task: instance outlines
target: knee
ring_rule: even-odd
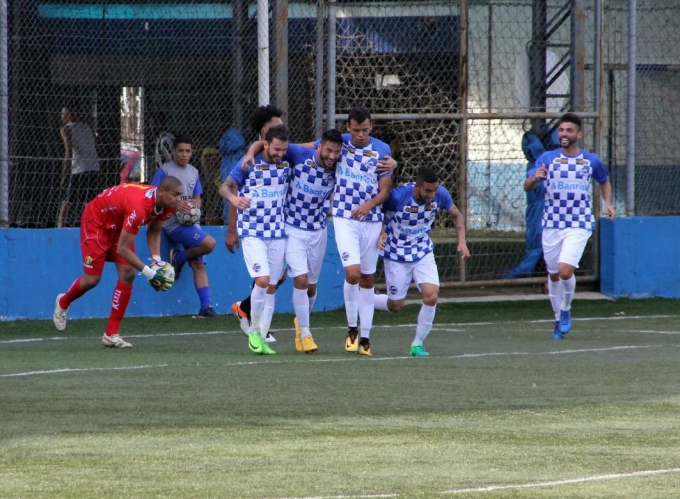
[[[84,275],[80,282],[80,286],[83,291],[87,291],[94,288],[99,284],[101,280],[101,276]]]
[[[431,294],[423,295],[422,300],[425,305],[430,306],[434,306],[437,304],[438,300],[438,293],[429,293]]]
[[[200,246],[203,254],[208,254],[212,252],[214,250],[216,243],[215,239],[211,236],[207,236],[202,242]]]
[[[388,299],[387,306],[387,307],[390,312],[397,313],[401,311],[404,305],[404,300],[397,300],[393,301]]]
[[[346,280],[349,284],[354,285],[359,284],[361,276],[360,270],[358,268],[356,269],[352,269],[346,268],[345,271],[345,276]]]
[[[135,279],[136,273],[136,269],[130,266],[124,266],[119,272],[119,277],[120,281],[126,284],[131,285]]]

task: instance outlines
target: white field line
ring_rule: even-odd
[[[680,331],[667,331],[645,330],[623,330],[622,332],[636,333],[651,334],[673,335],[677,335],[680,334]]]
[[[146,338],[153,337],[186,336],[214,335],[225,334],[235,334],[240,335],[244,333],[240,331],[219,331],[197,332],[171,333],[164,333],[125,335],[126,338]],[[654,315],[652,316],[623,316],[592,318],[572,318],[572,321],[598,321],[640,319],[678,318],[678,315]],[[437,325],[433,326],[432,330],[457,332],[462,331],[457,327],[487,326],[491,325],[506,324],[499,322],[474,322],[470,323],[453,323]],[[8,340],[0,340],[0,344],[23,343],[46,341],[62,341],[79,339],[83,338],[63,337],[47,337],[45,338],[32,338]],[[406,328],[415,328],[418,324],[401,324],[397,326],[393,325],[374,325],[372,329],[391,329],[395,327]],[[514,322],[541,323],[553,323],[555,319],[540,319],[542,320],[522,321],[511,321]],[[629,330],[629,332],[657,333],[662,334],[677,334],[673,332],[639,331]],[[284,332],[290,332],[292,329],[287,328],[283,329],[271,329],[271,333]],[[346,329],[346,326],[327,326],[322,329]]]
[[[671,468],[669,469],[647,470],[625,473],[604,474],[578,478],[541,482],[522,484],[501,485],[461,489],[455,489],[439,492],[439,494],[450,495],[467,493],[496,491],[514,489],[522,489],[559,486],[606,480],[612,480],[635,477],[674,473],[680,472],[680,468]]]
[[[654,348],[668,348],[668,345],[630,345],[602,348],[562,350],[543,352],[491,352],[435,357],[439,359],[460,359],[507,356],[528,356],[574,354]],[[174,367],[198,366],[193,362],[192,364],[169,364],[130,366],[103,368],[66,368],[50,370],[44,370],[5,374],[0,375],[0,378],[52,374],[58,374],[74,372],[103,371],[113,370],[117,371]],[[211,366],[232,367],[279,364],[306,363],[357,362],[356,355],[337,358],[326,358],[273,360],[261,361],[257,360],[236,362],[220,364],[210,364]],[[386,361],[400,361],[405,360],[420,361],[410,356],[399,356],[397,357],[378,357],[364,360],[371,362]]]
[[[519,484],[496,485],[480,487],[447,490],[434,492],[435,494],[444,495],[453,495],[490,492],[504,490],[537,488],[548,487],[554,487],[598,481],[611,480],[667,474],[680,472],[680,468],[668,468],[670,469],[645,470],[623,473],[616,473],[595,475],[584,477],[551,481]],[[384,493],[382,494],[348,494],[321,496],[312,496],[280,497],[274,499],[370,499],[391,498],[398,497],[403,494],[391,493]]]

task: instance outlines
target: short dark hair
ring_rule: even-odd
[[[580,117],[576,114],[574,113],[565,113],[560,119],[558,124],[566,123],[570,123],[575,124],[578,128],[580,131],[582,128],[582,121]]]
[[[158,187],[164,190],[168,190],[175,189],[182,186],[181,181],[177,177],[171,176],[165,176]]]
[[[253,113],[250,118],[250,124],[255,133],[259,134],[262,128],[275,117],[281,118],[283,115],[283,111],[272,104],[258,107]]]
[[[367,120],[371,121],[371,116],[369,110],[361,107],[357,107],[350,110],[348,114],[348,124],[353,120],[356,124],[362,123]]]
[[[279,124],[281,125],[274,126],[268,129],[264,139],[266,142],[271,143],[275,138],[283,142],[288,142],[290,139],[290,131],[285,124]]]
[[[192,138],[188,135],[184,134],[180,134],[175,137],[173,145],[173,150],[177,148],[180,143],[190,144],[193,148],[193,142]]]
[[[438,183],[439,179],[437,174],[432,168],[426,167],[421,167],[417,173],[416,182],[433,183]]]
[[[336,129],[329,129],[322,133],[321,140],[322,143],[327,142],[331,142],[342,145],[343,144],[343,140],[341,132]]]

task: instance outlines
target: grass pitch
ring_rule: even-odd
[[[185,317],[124,320],[121,335],[135,346],[125,350],[104,349],[99,342],[105,320],[70,321],[65,333],[57,333],[50,322],[22,321],[0,324],[0,497],[15,498],[342,498],[442,497],[485,498],[677,498],[680,487],[680,301],[654,299],[634,301],[574,302],[574,327],[563,341],[551,341],[552,322],[547,301],[439,305],[433,331],[425,344],[433,357],[422,359],[408,358],[418,306],[408,306],[399,315],[376,312],[372,359],[344,353],[345,320],[342,311],[312,315],[313,332],[321,351],[307,356],[294,351],[291,315],[275,316],[276,357],[252,356],[233,316],[204,321]]]

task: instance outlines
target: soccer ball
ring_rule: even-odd
[[[162,286],[162,290],[164,291],[171,288],[174,282],[175,276],[175,271],[173,266],[169,263],[159,260],[152,263],[150,267],[153,271],[158,272],[156,271],[161,270],[163,274],[170,282]]]
[[[201,212],[200,208],[196,207],[191,201],[190,203],[192,207],[190,213],[186,213],[178,211],[176,211],[176,216],[179,223],[185,226],[190,226],[195,224],[200,221]]]

